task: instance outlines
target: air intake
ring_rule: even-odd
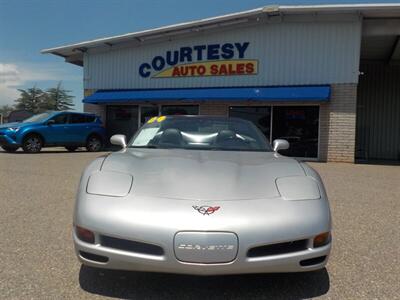
[[[108,257],[103,256],[94,254],[92,253],[85,252],[83,251],[79,251],[80,256],[88,260],[95,261],[93,262],[105,263],[109,261]]]
[[[260,246],[252,248],[247,252],[247,256],[250,257],[258,257],[274,255],[284,254],[301,251],[307,249],[307,244],[308,240],[297,240],[299,241],[295,241],[275,244],[267,245]]]
[[[143,254],[160,256],[164,254],[164,249],[159,246],[151,244],[141,242],[133,241],[122,239],[101,235],[100,239],[101,241],[101,245],[105,247],[112,248],[125,251],[138,253]]]
[[[303,266],[310,266],[319,264],[325,261],[326,257],[327,256],[320,256],[322,257],[318,257],[305,260],[300,261],[300,265]]]

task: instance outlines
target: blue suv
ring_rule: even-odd
[[[34,153],[39,152],[42,147],[63,146],[69,151],[73,151],[84,145],[88,151],[93,152],[100,151],[106,140],[106,133],[99,118],[95,114],[68,112],[44,112],[33,116],[19,123],[9,123],[0,125],[0,145],[6,152],[14,152],[21,146],[25,152]]]

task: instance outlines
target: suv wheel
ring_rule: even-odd
[[[92,152],[97,152],[101,150],[102,148],[102,141],[98,136],[94,135],[90,136],[89,137],[87,140],[86,147],[87,151]]]
[[[36,153],[40,152],[42,147],[43,147],[43,141],[41,137],[35,134],[27,136],[25,139],[24,139],[22,147],[24,151],[24,152],[31,153]]]
[[[6,146],[1,146],[1,148],[7,152],[12,153],[16,152],[18,149],[18,147]]]
[[[78,147],[74,146],[66,146],[65,148],[70,152],[71,152],[75,151]]]

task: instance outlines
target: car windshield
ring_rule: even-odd
[[[36,122],[40,122],[45,120],[52,114],[48,112],[46,112],[44,113],[38,114],[28,118],[22,121],[22,123]]]
[[[167,117],[163,116],[152,118],[138,131],[129,143],[129,147],[138,148],[175,148],[197,150],[249,151],[272,151],[271,147],[264,136],[255,125],[250,122],[241,119],[233,118],[203,117],[190,116],[182,117]]]

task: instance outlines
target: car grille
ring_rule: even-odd
[[[274,255],[284,254],[306,250],[308,241],[307,239],[303,240],[300,240],[288,242],[273,244],[260,246],[252,248],[248,250],[247,255],[249,257],[258,257]]]
[[[143,254],[160,256],[164,254],[164,251],[162,247],[152,244],[122,239],[101,235],[100,237],[101,245],[105,247],[112,248],[125,251],[138,253]]]

